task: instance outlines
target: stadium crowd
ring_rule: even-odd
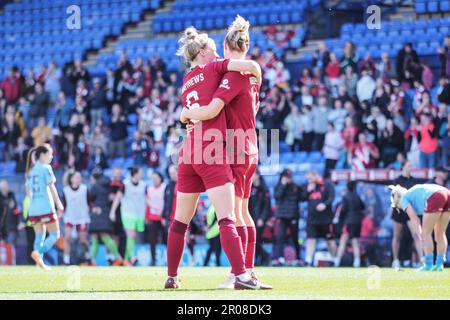
[[[317,238],[325,238],[330,251],[339,265],[347,240],[351,238],[354,257],[353,266],[359,266],[361,254],[369,255],[374,245],[372,238],[381,230],[380,200],[371,189],[363,196],[357,194],[355,185],[349,183],[345,197],[336,209],[332,205],[335,195],[334,185],[326,179],[333,168],[403,168],[406,162],[415,168],[450,167],[450,115],[448,109],[450,102],[450,37],[446,37],[442,49],[437,53],[442,61],[439,79],[434,79],[432,71],[418,56],[411,44],[405,44],[394,59],[385,53],[379,62],[368,54],[360,58],[354,43],[346,42],[342,58],[328,50],[325,43],[321,43],[310,65],[297,74],[291,74],[284,64],[283,57],[279,57],[270,49],[264,52],[254,46],[249,57],[259,62],[263,70],[265,79],[261,93],[261,107],[257,117],[258,129],[281,129],[281,140],[294,151],[322,151],[326,160],[324,176],[312,171],[306,175],[307,185],[296,185],[289,170],[284,170],[272,195],[260,174],[255,176],[250,205],[250,210],[257,224],[258,234],[257,263],[285,264],[285,243],[294,243],[294,259],[300,257],[299,224],[306,214],[300,211],[299,202],[307,202],[307,229],[310,237],[306,242],[305,263],[311,264]],[[31,70],[26,73],[13,66],[7,77],[0,82],[0,139],[3,145],[0,161],[15,161],[17,173],[25,172],[27,154],[30,149],[47,141],[55,147],[53,166],[58,171],[82,173],[85,184],[90,185],[89,202],[91,209],[103,206],[109,211],[114,197],[123,187],[124,170],[115,167],[113,159],[131,157],[134,168],[152,168],[151,196],[144,200],[147,224],[142,241],[150,243],[152,248],[152,264],[156,263],[155,243],[164,243],[169,221],[174,212],[174,198],[176,194],[176,168],[170,156],[177,147],[184,130],[178,120],[182,106],[180,100],[180,74],[167,72],[164,61],[156,57],[131,61],[124,52],[120,57],[115,70],[109,70],[101,77],[92,77],[79,60],[62,68],[52,63],[35,72]],[[31,228],[26,220],[26,200],[20,205],[4,179],[0,184],[0,223],[2,240],[14,244],[19,230],[26,228],[29,243],[33,244]],[[198,207],[199,215],[192,221],[188,244],[192,257],[196,238],[205,236],[211,246],[205,264],[212,253],[220,254],[220,246],[213,208],[206,208],[202,202]],[[119,248],[115,258],[124,254],[124,232],[118,211],[110,232]],[[449,186],[446,168],[440,168],[437,177],[437,182]],[[332,234],[328,225],[346,226],[346,231]],[[262,242],[274,243],[272,252],[265,252]],[[339,233],[344,235],[338,248],[335,242]],[[362,253],[357,238],[365,239]],[[106,168],[113,169],[110,177],[104,174]],[[106,201],[99,201],[99,195],[108,196]],[[275,198],[276,206],[271,207],[271,197]],[[412,89],[412,100],[406,92]]]

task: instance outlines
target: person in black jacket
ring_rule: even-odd
[[[255,260],[257,265],[264,264],[268,257],[268,253],[264,251],[262,246],[263,240],[263,233],[266,222],[272,214],[271,207],[270,192],[264,180],[260,175],[259,171],[256,171],[253,177],[252,187],[250,196],[249,201],[249,212],[256,224],[256,241]]]
[[[164,199],[164,206],[162,216],[162,222],[161,222],[163,226],[166,230],[166,234],[167,234],[170,223],[173,219],[175,211],[176,203],[176,191],[178,176],[177,165],[171,164],[168,169],[169,181],[166,186],[165,190]]]
[[[119,252],[116,242],[112,238],[111,236],[114,230],[114,224],[110,216],[110,205],[111,181],[102,174],[101,170],[95,169],[91,177],[91,187],[89,192],[90,198],[91,216],[91,222],[89,226],[89,231],[92,241],[90,254],[92,259],[91,263],[95,266],[95,261],[98,251],[100,239],[104,243],[110,253],[113,257],[112,265],[117,266],[122,265],[123,259]]]
[[[347,184],[347,191],[342,201],[342,206],[339,219],[342,220],[344,227],[344,231],[341,236],[336,258],[335,262],[335,266],[339,266],[347,245],[348,240],[350,239],[352,243],[354,260],[353,261],[353,267],[360,267],[361,263],[360,244],[359,239],[361,235],[361,226],[364,215],[365,206],[361,199],[356,192],[356,183],[350,180]]]
[[[298,240],[299,201],[301,196],[301,188],[295,184],[292,177],[292,171],[289,169],[284,169],[280,176],[280,179],[275,188],[275,197],[277,205],[277,208],[275,212],[275,216],[278,224],[277,233],[275,242],[273,258],[281,262],[283,246],[289,240],[286,236],[286,233],[289,229],[291,239],[294,245],[296,253],[297,260],[300,252],[300,248]]]
[[[8,243],[14,246],[16,243],[18,235],[20,218],[20,213],[17,209],[17,204],[16,199],[14,193],[10,189],[9,183],[5,180],[0,180],[0,198],[2,199],[0,204],[3,208],[0,207],[0,220],[2,219],[1,215],[3,214],[3,232],[0,233],[3,233],[4,240]]]
[[[308,183],[302,189],[301,201],[308,201],[307,210],[307,238],[306,255],[305,260],[306,264],[311,266],[313,263],[313,258],[317,239],[322,238],[326,238],[329,252],[334,258],[336,251],[336,244],[334,238],[332,222],[333,216],[332,206],[335,195],[334,186],[329,182],[322,179],[318,173],[311,169],[306,176]]]
[[[402,210],[392,210],[392,214],[391,216],[393,224],[392,251],[393,258],[392,267],[395,268],[400,268],[400,254],[401,244],[404,244],[403,249],[407,247],[411,247],[412,241],[414,245],[413,254],[415,251],[417,258],[415,262],[420,263],[419,259],[421,250],[421,245],[420,240],[415,233],[412,228],[413,227],[406,212]],[[399,185],[408,189],[421,182],[421,181],[411,176],[411,172],[413,168],[411,162],[407,161],[403,163],[401,175],[395,179],[393,183],[395,185]]]

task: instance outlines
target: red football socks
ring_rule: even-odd
[[[220,237],[221,245],[229,260],[232,267],[233,273],[237,276],[242,274],[246,272],[245,267],[244,257],[242,245],[237,229],[233,220],[226,218],[219,221]]]
[[[245,256],[245,267],[248,269],[252,269],[254,268],[254,264],[256,245],[256,228],[254,227],[247,227],[247,230],[248,238]]]
[[[171,277],[176,277],[180,263],[182,257],[185,244],[185,237],[188,225],[174,219],[170,226],[168,234],[167,249],[167,254],[168,276]]]
[[[247,227],[243,226],[240,226],[236,227],[237,232],[241,240],[241,242],[243,253],[244,259],[245,261],[246,252],[247,248],[248,236],[247,231]],[[234,270],[232,268],[231,273],[235,274],[234,273]]]

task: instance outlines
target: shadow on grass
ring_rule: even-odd
[[[22,292],[24,291],[17,292],[13,291],[9,292],[0,292],[0,294],[25,294],[29,293],[34,294],[48,294],[69,293],[139,293],[139,292],[143,293],[148,292],[148,293],[153,292],[194,292],[221,291],[225,291],[222,289],[178,289],[174,290],[168,289],[121,289],[119,290],[70,290],[38,291],[34,291]]]

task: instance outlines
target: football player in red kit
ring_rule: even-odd
[[[224,112],[212,120],[195,123],[193,130],[184,141],[179,157],[178,176],[178,190],[175,217],[169,229],[167,249],[168,277],[164,288],[171,289],[179,289],[178,269],[182,256],[187,228],[194,214],[200,193],[206,191],[210,200],[215,208],[219,223],[221,244],[232,266],[236,279],[234,289],[264,289],[257,280],[252,278],[246,271],[244,254],[239,235],[236,229],[234,213],[234,181],[231,169],[225,158],[226,116]],[[209,103],[224,74],[229,71],[250,72],[260,78],[261,72],[259,65],[252,61],[238,60],[230,60],[214,61],[218,57],[214,41],[205,34],[200,34],[192,27],[186,30],[180,42],[180,48],[178,52],[191,66],[184,78],[182,90],[182,98],[183,106],[188,109],[194,109]]]
[[[223,113],[222,108],[226,105],[225,111],[227,123],[227,148],[228,158],[235,181],[235,212],[237,219],[236,225],[244,251],[246,268],[252,278],[257,279],[253,270],[256,244],[256,231],[255,224],[248,210],[248,201],[250,196],[252,179],[258,165],[258,152],[255,117],[259,107],[259,93],[262,80],[252,74],[233,72],[228,72],[223,78],[213,97],[211,103],[207,106],[196,109],[184,109],[181,116],[181,121],[195,120],[210,121]],[[238,15],[229,29],[224,42],[224,54],[225,58],[245,59],[249,46],[249,22]],[[235,282],[234,269],[219,288],[233,288]]]

